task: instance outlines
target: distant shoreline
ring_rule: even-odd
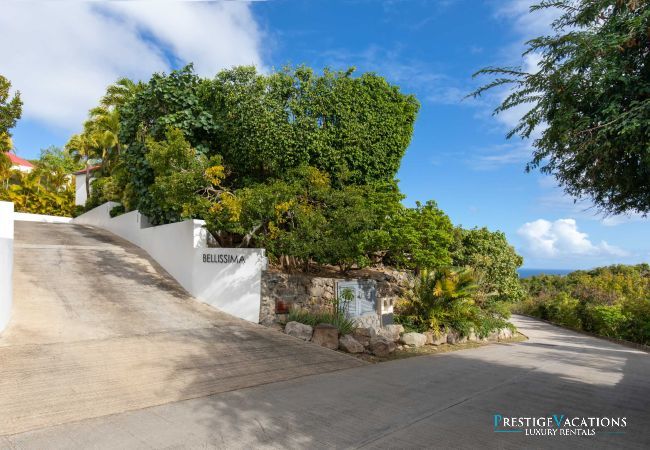
[[[522,269],[518,269],[517,271],[520,278],[528,278],[539,275],[557,275],[564,276],[579,269],[532,269],[524,268]]]

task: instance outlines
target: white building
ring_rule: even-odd
[[[72,174],[75,176],[75,205],[79,205],[84,206],[87,200],[86,185],[86,169],[83,169]],[[101,167],[97,165],[89,168],[89,183],[91,183],[94,178],[94,172]]]
[[[6,153],[10,160],[12,165],[11,168],[13,170],[18,170],[22,172],[29,173],[34,169],[34,165],[28,161],[19,157],[15,154],[8,152],[10,153]]]

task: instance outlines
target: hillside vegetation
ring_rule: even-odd
[[[617,265],[598,268],[586,271],[575,271],[565,276],[551,275],[535,276],[521,281],[528,294],[525,300],[515,304],[514,311],[537,317],[579,330],[583,330],[607,337],[617,338],[648,345],[650,341],[650,264],[640,264],[635,266]]]

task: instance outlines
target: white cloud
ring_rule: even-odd
[[[530,160],[533,149],[528,141],[519,141],[517,142],[511,142],[493,145],[482,149],[472,155],[471,159],[467,160],[468,165],[475,170],[490,170],[497,169],[506,165],[518,165],[522,166]]]
[[[337,49],[321,52],[324,64],[335,69],[346,69],[351,66],[357,67],[362,71],[375,72],[383,76],[390,82],[399,85],[404,92],[411,92],[415,91],[421,100],[436,104],[460,104],[468,90],[463,87],[454,79],[433,69],[430,65],[422,61],[403,58],[400,46],[389,48],[372,45],[360,52]]]
[[[535,221],[526,223],[518,229],[517,233],[524,241],[524,252],[535,258],[552,258],[593,256],[608,256],[619,257],[630,256],[627,252],[602,240],[598,245],[591,242],[587,233],[579,231],[575,219],[568,218],[556,220],[552,222],[544,219],[539,219]]]
[[[239,64],[254,64],[261,68],[260,44],[261,34],[248,4],[235,2],[78,2],[10,2],[3,2],[0,26],[3,36],[0,40],[0,72],[11,80],[14,87],[21,91],[24,103],[23,117],[33,119],[71,131],[79,128],[88,111],[102,95],[107,85],[123,75],[146,80],[154,71],[170,71],[173,62],[183,64],[193,61],[199,74],[212,76],[221,68]]]

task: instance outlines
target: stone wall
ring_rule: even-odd
[[[269,270],[262,273],[261,291],[260,323],[269,326],[286,321],[286,315],[278,312],[285,308],[297,307],[314,312],[330,309],[335,297],[336,283],[346,279],[330,275],[290,274],[273,270]],[[376,281],[377,305],[377,314],[372,317],[363,316],[359,321],[361,326],[379,325],[380,322],[391,323],[393,305],[409,282],[406,273],[385,269],[380,270],[366,270],[353,273],[348,279],[371,279]]]

